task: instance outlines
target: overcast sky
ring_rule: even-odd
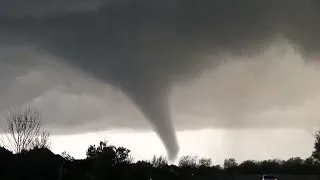
[[[220,0],[185,1],[179,0],[169,1],[97,0],[93,1],[73,0],[60,1],[52,0],[47,3],[40,1],[0,0],[1,5],[0,10],[0,112],[4,113],[11,107],[32,106],[41,112],[45,126],[50,129],[53,135],[53,149],[57,152],[64,148],[80,157],[88,145],[96,142],[104,134],[96,133],[102,131],[116,143],[126,145],[132,148],[137,156],[143,158],[152,154],[164,154],[165,148],[172,159],[178,154],[196,154],[213,157],[221,163],[221,157],[235,156],[239,159],[296,156],[308,156],[312,148],[312,138],[309,133],[318,126],[320,98],[318,94],[320,89],[319,36],[318,16],[320,7],[318,1],[290,0],[267,1],[259,0],[230,1]],[[152,142],[157,142],[153,150],[141,149]],[[132,128],[135,132],[117,132],[117,129]],[[247,150],[251,146],[265,147],[264,150]],[[5,121],[1,120],[0,127],[4,127]],[[268,149],[271,142],[273,147],[282,147]],[[158,136],[149,134],[154,130]],[[72,138],[82,139],[80,143]],[[302,148],[291,148],[296,145]],[[193,136],[196,132],[200,136]]]

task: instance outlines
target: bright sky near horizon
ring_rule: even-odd
[[[180,144],[180,149],[179,157],[186,155],[211,158],[214,164],[223,164],[224,159],[229,158],[235,158],[239,162],[246,160],[260,160],[277,158],[282,159],[287,159],[293,157],[297,157],[306,158],[310,156],[313,149],[314,138],[309,132],[297,129],[280,129],[274,130],[270,129],[252,130],[254,129],[233,130],[211,129],[204,129],[193,131],[182,131],[178,132],[178,140]],[[159,139],[155,133],[151,132],[118,131],[115,130],[111,131],[103,131],[91,133],[72,135],[52,136],[51,140],[52,150],[55,153],[60,154],[65,151],[75,158],[86,158],[85,153],[89,145],[97,144],[101,140],[107,140],[112,144],[118,146],[123,146],[131,150],[131,154],[135,160],[150,160],[153,155],[162,155],[166,156],[166,152]]]

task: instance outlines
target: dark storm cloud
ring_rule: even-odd
[[[19,44],[43,50],[55,57],[56,61],[77,69],[99,80],[112,85],[122,90],[153,125],[156,131],[162,139],[171,157],[175,157],[179,149],[177,144],[168,104],[168,96],[173,84],[180,81],[188,81],[198,76],[200,72],[211,67],[221,60],[221,54],[230,54],[234,56],[244,57],[256,55],[266,49],[275,41],[281,39],[288,39],[290,43],[301,50],[308,57],[319,51],[319,37],[320,24],[318,19],[320,10],[319,2],[315,0],[214,0],[178,0],[157,2],[144,0],[136,1],[132,0],[124,1],[97,1],[90,3],[86,1],[52,1],[48,4],[43,1],[21,1],[15,0],[7,1],[1,0],[0,35],[2,45],[14,47]],[[34,67],[26,63],[26,67]],[[216,55],[209,59],[205,57]],[[31,93],[30,97],[37,96]],[[41,58],[37,61],[41,64]],[[5,60],[7,64],[13,64]]]

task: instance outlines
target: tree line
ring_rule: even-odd
[[[226,159],[222,165],[213,165],[211,158],[199,158],[195,156],[185,156],[181,157],[176,165],[169,164],[167,158],[163,156],[155,156],[149,161],[134,160],[130,153],[130,150],[124,147],[117,147],[110,144],[106,141],[102,141],[95,145],[89,145],[87,150],[85,159],[75,159],[66,152],[59,154],[55,154],[50,151],[50,133],[41,127],[41,118],[40,113],[31,108],[20,110],[10,111],[6,118],[7,126],[1,139],[0,154],[0,179],[47,179],[58,180],[89,179],[93,180],[112,179],[122,180],[131,179],[147,180],[166,179],[214,179],[222,176],[244,174],[287,174],[296,175],[311,174],[320,175],[320,133],[313,134],[315,139],[314,148],[311,157],[304,159],[298,157],[294,157],[287,160],[276,159],[259,161],[249,160],[238,163],[234,158]]]

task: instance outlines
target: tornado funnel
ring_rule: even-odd
[[[134,86],[130,86],[122,87],[122,89],[127,96],[128,96],[141,112],[149,121],[153,127],[155,131],[161,140],[165,147],[167,152],[168,158],[171,162],[175,160],[179,151],[179,147],[174,126],[171,119],[171,114],[169,108],[168,94],[171,86],[164,83],[149,83],[145,84],[146,80],[143,84],[138,83],[134,83],[133,82]]]

